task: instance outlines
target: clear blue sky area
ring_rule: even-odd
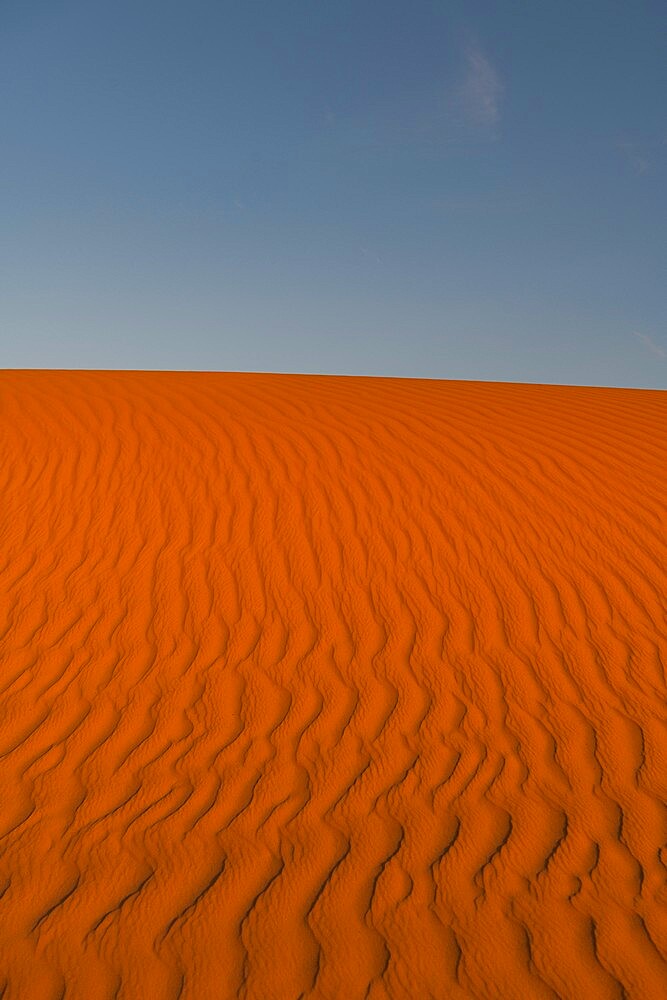
[[[0,6],[0,367],[199,369],[343,373],[655,387],[667,387],[667,3],[657,2],[534,2],[317,1],[120,0],[6,0]]]

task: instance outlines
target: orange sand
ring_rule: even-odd
[[[0,733],[0,994],[4,1000],[150,1000],[456,998],[657,998],[667,995],[667,834],[666,617],[667,392],[358,378],[218,374],[7,372],[0,375],[2,485]]]

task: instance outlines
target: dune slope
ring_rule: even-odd
[[[332,377],[162,373],[7,372],[0,374],[2,537],[0,565],[0,993],[4,999],[302,998],[658,998],[667,984],[667,613],[667,394],[649,391]]]

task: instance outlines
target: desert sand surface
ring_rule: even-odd
[[[117,1000],[485,998],[659,998],[667,995],[667,532],[667,392],[420,380],[240,374],[8,371],[0,374],[2,514],[0,564],[0,994],[3,1000]]]

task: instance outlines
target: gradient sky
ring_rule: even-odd
[[[40,0],[5,0],[0,6],[0,367],[199,369],[347,373],[667,388],[667,3],[658,2],[475,2],[275,0],[271,2]]]

